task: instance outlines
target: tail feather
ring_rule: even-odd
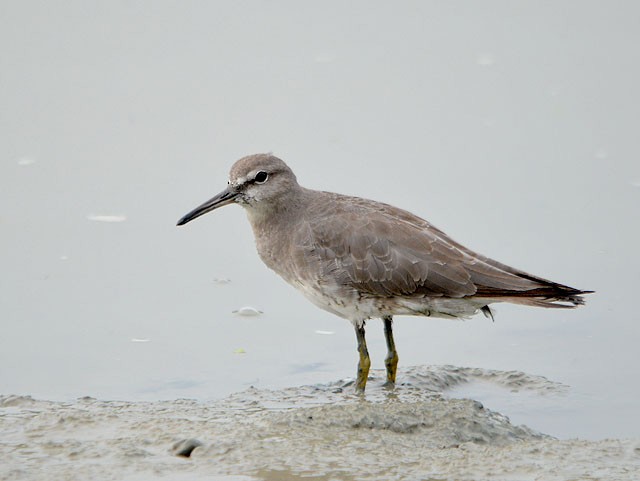
[[[585,299],[579,296],[575,296],[559,298],[533,297],[523,297],[525,296],[512,297],[506,296],[499,299],[501,301],[530,306],[538,307],[551,308],[572,309],[585,303]]]
[[[479,287],[476,295],[480,297],[489,297],[497,301],[506,302],[539,307],[552,308],[573,308],[586,304],[583,295],[592,293],[595,291],[589,291],[581,290],[537,278],[532,278],[539,283],[545,282],[545,284],[533,289],[520,291],[508,290],[483,287]]]

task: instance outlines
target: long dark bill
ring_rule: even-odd
[[[177,222],[177,226],[183,225],[195,219],[196,218],[222,206],[232,203],[238,193],[226,189],[194,209],[185,215]]]

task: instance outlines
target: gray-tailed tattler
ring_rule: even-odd
[[[398,356],[393,338],[392,319],[395,314],[447,318],[466,318],[480,311],[493,318],[490,303],[503,302],[550,308],[571,308],[585,303],[582,294],[590,293],[532,275],[480,255],[458,243],[428,222],[402,209],[375,201],[333,193],[307,189],[299,185],[293,171],[280,159],[270,154],[256,154],[239,159],[231,168],[227,188],[180,219],[177,225],[182,225],[216,208],[235,203],[245,208],[254,233],[258,253],[265,264],[319,307],[352,322],[356,333],[359,356],[356,390],[363,391],[367,382],[370,360],[365,339],[365,321],[374,318],[382,318],[388,351],[385,361],[388,383],[395,383]]]

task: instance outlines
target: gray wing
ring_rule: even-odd
[[[312,271],[316,282],[348,286],[365,295],[384,296],[406,296],[461,297],[477,295],[507,295],[516,292],[536,290],[547,282],[479,255],[452,240],[445,234],[425,221],[403,210],[388,205],[360,199],[327,194],[333,197],[325,205],[330,207],[319,206],[297,230],[293,240],[297,248],[296,264],[298,277],[308,277]]]

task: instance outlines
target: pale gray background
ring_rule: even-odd
[[[334,2],[9,1],[0,1],[0,260],[1,272],[0,393],[29,394],[51,400],[87,395],[104,399],[217,398],[250,386],[277,387],[332,381],[355,375],[355,340],[350,324],[314,307],[263,266],[255,253],[251,231],[240,208],[230,206],[180,229],[173,225],[180,216],[224,187],[231,162],[246,154],[272,150],[291,164],[303,185],[373,198],[404,207],[426,218],[471,248],[536,274],[580,288],[597,290],[584,308],[571,312],[499,306],[494,324],[480,316],[466,323],[401,317],[395,327],[402,367],[417,364],[447,364],[527,371],[572,386],[562,398],[510,393],[479,385],[462,392],[533,427],[558,436],[604,437],[639,436],[638,373],[640,330],[638,319],[640,170],[640,3],[634,1]],[[382,368],[385,348],[378,320],[368,328],[374,368]],[[247,304],[264,311],[261,317],[241,318],[230,312]],[[87,220],[90,215],[126,215],[124,223],[104,223]],[[212,282],[219,277],[232,279],[226,286]]]

